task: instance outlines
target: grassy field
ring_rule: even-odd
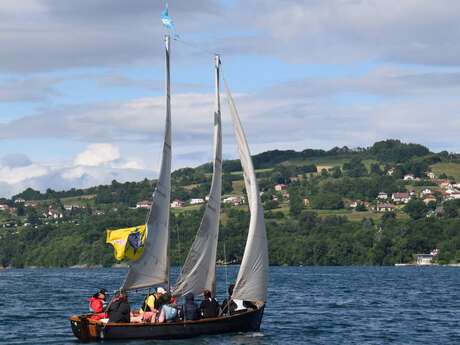
[[[72,205],[85,206],[88,204],[92,206],[95,202],[96,195],[84,195],[86,196],[70,197],[62,198],[60,199],[63,205]]]
[[[321,210],[307,209],[310,211],[316,212],[319,216],[323,217],[328,216],[345,216],[351,221],[361,221],[366,218],[370,218],[374,220],[378,220],[382,217],[383,213],[377,213],[372,211],[358,212],[346,209],[334,210]],[[280,208],[272,210],[274,212],[281,212],[288,216],[289,212],[289,207],[286,205],[282,205]],[[409,217],[405,213],[401,212],[397,212],[396,215],[398,219],[406,219]]]
[[[321,169],[330,169],[336,166],[342,167],[344,163],[350,160],[349,158],[336,158],[330,157],[332,158],[317,158],[306,160],[293,160],[284,162],[283,164],[288,165],[296,165],[298,166],[314,164],[317,166],[318,171],[321,171]],[[378,163],[376,160],[370,159],[362,160],[367,169],[370,169],[371,164]]]
[[[460,164],[458,163],[438,163],[431,166],[433,172],[438,176],[443,173],[444,173],[448,176],[452,176],[457,180],[455,181],[460,181]]]

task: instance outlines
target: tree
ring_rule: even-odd
[[[370,167],[370,173],[373,174],[380,176],[383,175],[383,172],[381,168],[380,169],[380,164],[376,163],[372,163]]]
[[[315,196],[312,196],[311,201],[311,207],[314,209],[340,209],[344,207],[343,201],[342,198],[339,194],[330,192],[326,192]]]
[[[458,208],[459,208],[460,201],[458,200],[448,200],[450,201],[446,201],[443,205],[444,211],[445,216],[448,218],[455,218],[459,216]]]
[[[365,176],[369,173],[368,172],[364,164],[363,164],[361,159],[357,158],[352,158],[351,161],[344,163],[343,167],[345,175],[352,177],[360,177]]]
[[[341,175],[343,175],[340,167],[338,166],[336,166],[332,168],[331,172],[331,176],[334,178],[339,178],[343,176]]]
[[[406,205],[403,209],[411,218],[415,220],[418,219],[425,217],[428,211],[428,210],[425,204],[422,200],[416,199],[411,199]]]
[[[367,211],[367,209],[363,203],[358,203],[358,204],[355,209],[356,211],[361,212]]]
[[[303,201],[300,195],[297,191],[293,191],[292,188],[289,194],[289,202],[290,214],[294,216],[296,216],[300,214],[302,210],[303,206]]]

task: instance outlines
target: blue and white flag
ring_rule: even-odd
[[[165,8],[161,14],[161,19],[164,26],[169,30],[170,30],[174,38],[178,36],[175,31],[175,26],[173,22],[171,17],[170,17],[168,8],[168,4],[166,2],[166,6]]]

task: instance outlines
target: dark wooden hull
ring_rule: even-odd
[[[74,316],[70,317],[71,326],[74,334],[77,338],[83,341],[88,341],[114,339],[171,339],[188,338],[203,335],[208,335],[235,332],[259,331],[262,318],[263,317],[264,307],[259,309],[245,312],[236,315],[205,319],[194,321],[180,321],[160,324],[142,323],[110,323],[104,324],[90,319],[86,316]]]

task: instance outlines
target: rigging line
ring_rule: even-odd
[[[186,41],[184,40],[179,36],[180,37],[173,37],[174,41],[181,43],[194,49],[204,54],[205,53],[211,55],[216,55],[216,54],[220,55],[220,54],[214,51],[198,46],[198,44],[193,42]]]
[[[225,240],[223,244],[224,246],[224,261],[225,277],[225,288],[228,288],[228,275],[227,260],[226,251],[226,247]]]

